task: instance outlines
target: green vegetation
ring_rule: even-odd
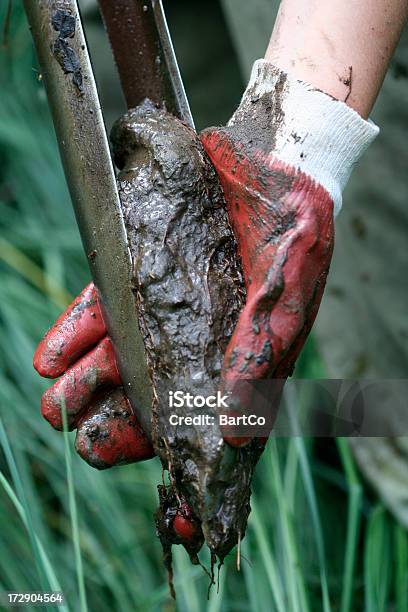
[[[46,101],[26,25],[19,6],[14,7],[7,44],[0,52],[0,346],[0,590],[62,590],[66,598],[65,610],[97,612],[172,609],[152,517],[157,503],[156,483],[160,482],[161,470],[157,460],[97,473],[73,453],[73,434],[54,432],[39,414],[40,395],[47,385],[33,370],[31,362],[34,349],[44,331],[89,278],[63,176]],[[220,573],[219,594],[214,587],[207,603],[208,578],[200,568],[191,566],[183,549],[175,549],[177,609],[190,612],[239,610],[291,612],[348,611],[381,612],[387,610],[408,611],[408,537],[359,478],[346,441],[314,441],[297,437],[289,440],[271,440],[258,467],[254,484],[253,507],[247,534],[242,543],[241,571],[237,573],[235,550],[228,558]],[[319,376],[323,373],[313,343],[309,343],[300,363],[300,374]],[[5,1],[0,6],[0,24],[5,22]]]

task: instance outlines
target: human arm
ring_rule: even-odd
[[[265,59],[298,79],[307,82],[337,99],[344,101],[366,119],[371,111],[381,86],[390,61],[408,16],[408,2],[404,0],[334,0],[326,2],[319,0],[282,0],[271,38],[265,55]]]

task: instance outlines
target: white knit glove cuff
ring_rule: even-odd
[[[342,203],[342,193],[354,166],[379,132],[379,128],[370,120],[366,121],[355,111],[341,101],[337,100],[304,82],[300,81],[276,67],[268,61],[260,59],[254,63],[249,83],[238,108],[231,119],[229,125],[240,121],[240,115],[247,115],[254,102],[265,96],[270,97],[271,112],[276,119],[274,143],[272,155],[281,161],[295,167],[311,177],[328,191],[334,202],[334,216],[340,211]]]

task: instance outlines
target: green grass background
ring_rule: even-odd
[[[16,2],[0,48],[0,490],[0,591],[63,590],[66,610],[96,611],[173,610],[152,518],[157,502],[156,487],[162,472],[157,460],[101,472],[91,469],[73,453],[72,434],[56,434],[39,415],[40,394],[48,385],[32,370],[32,353],[45,330],[90,278],[67,193],[44,92],[20,3]],[[214,587],[207,602],[208,580],[201,568],[191,566],[183,549],[175,547],[177,610],[190,612],[240,610],[291,612],[337,611],[408,612],[408,547],[406,534],[361,480],[345,440],[323,441],[297,438],[270,441],[256,472],[248,532],[242,544],[241,572],[237,572],[235,551],[228,557],[220,575],[219,593]],[[309,342],[298,369],[302,376],[318,377],[324,374],[314,343]],[[6,26],[7,3],[0,2],[0,25]],[[297,397],[287,398],[295,410]]]

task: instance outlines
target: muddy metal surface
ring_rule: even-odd
[[[218,179],[194,131],[172,116],[146,101],[136,109],[129,112],[115,124],[111,135],[116,163],[121,170],[118,181],[120,197],[133,260],[133,283],[139,311],[139,322],[144,338],[149,370],[154,390],[152,410],[153,442],[174,487],[186,497],[194,513],[200,520],[206,543],[221,561],[244,534],[249,510],[250,485],[253,469],[263,446],[257,441],[242,449],[233,449],[224,443],[216,418],[216,408],[205,410],[215,423],[198,427],[169,424],[169,413],[185,416],[191,414],[192,408],[169,408],[169,392],[178,390],[206,396],[215,393],[219,382],[224,352],[242,307],[245,295],[241,270]]]

